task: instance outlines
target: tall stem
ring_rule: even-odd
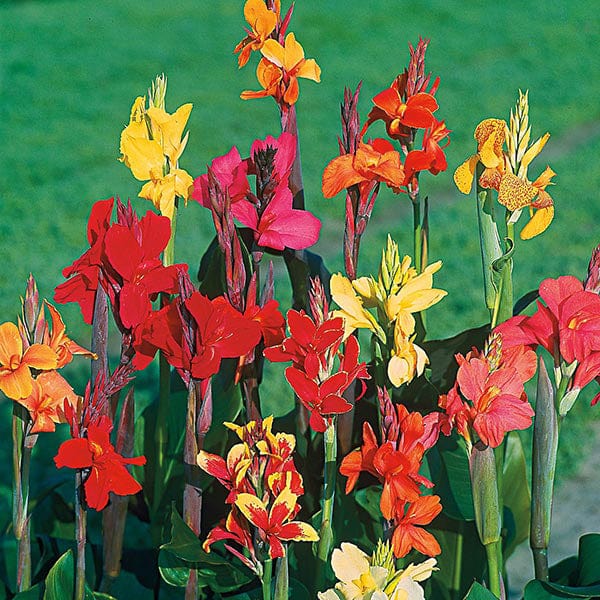
[[[460,520],[459,523],[459,529],[457,533],[454,557],[454,564],[452,586],[452,600],[458,600],[460,592],[462,577],[462,563],[463,555],[464,533],[464,521]]]
[[[420,197],[419,192],[410,196],[413,207],[413,236],[414,258],[414,264],[418,273],[421,273],[422,269],[422,231],[421,212]]]
[[[15,537],[17,541],[17,561],[16,582],[18,591],[23,591],[31,588],[31,558],[30,525],[28,516],[29,478],[30,464],[32,447],[26,443],[26,432],[28,416],[26,411],[19,403],[14,403],[13,410],[12,436],[13,440],[13,528]]]
[[[86,535],[86,520],[87,514],[82,504],[81,494],[82,486],[82,476],[80,471],[77,471],[76,476],[75,511],[76,543],[77,552],[76,561],[75,583],[74,592],[74,600],[84,600],[85,594],[85,557]]]
[[[272,571],[272,559],[269,558],[264,561],[263,566],[262,586],[263,600],[271,600],[271,593]]]
[[[196,535],[200,534],[202,504],[202,493],[199,469],[196,464],[197,455],[203,444],[203,437],[198,437],[197,424],[198,407],[202,400],[199,381],[191,380],[188,390],[188,400],[184,449],[184,472],[185,478],[183,500],[183,517],[185,522]],[[185,600],[196,600],[198,596],[198,574],[195,569],[191,569],[185,592]]]
[[[328,424],[324,436],[324,452],[325,456],[324,465],[324,482],[322,496],[321,525],[319,535],[320,536],[317,548],[318,568],[316,581],[319,589],[323,582],[325,566],[327,564],[333,543],[333,536],[332,525],[336,483],[337,465],[337,438],[336,417],[334,416]]]
[[[498,546],[501,542],[495,542],[485,545],[488,568],[489,590],[498,598],[502,598],[502,590],[500,580],[500,568]]]

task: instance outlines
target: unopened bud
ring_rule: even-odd
[[[592,253],[588,268],[588,274],[584,284],[585,290],[600,294],[600,243]]]

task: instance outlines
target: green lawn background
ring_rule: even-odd
[[[584,275],[591,250],[600,240],[600,172],[599,65],[600,28],[593,3],[581,0],[572,2],[484,2],[371,0],[298,0],[291,26],[309,57],[316,58],[322,69],[322,84],[302,80],[298,110],[307,206],[323,220],[322,240],[316,246],[332,272],[342,269],[343,196],[326,201],[319,192],[322,169],[337,152],[340,101],[344,87],[363,82],[360,108],[364,120],[373,95],[389,84],[408,62],[408,42],[416,43],[419,35],[431,38],[426,67],[441,78],[439,115],[453,132],[447,152],[449,170],[435,178],[425,174],[421,186],[431,199],[431,260],[442,259],[445,265],[436,277],[436,285],[449,291],[448,298],[429,311],[430,337],[442,337],[485,322],[474,198],[461,195],[452,184],[452,170],[474,151],[473,129],[485,117],[507,118],[520,89],[529,89],[532,135],[553,134],[543,154],[529,170],[533,179],[549,163],[558,174],[551,192],[556,204],[556,219],[545,235],[517,246],[515,262],[515,296],[535,288],[543,278],[563,274]],[[232,49],[243,34],[242,1],[181,0],[177,2],[81,1],[25,1],[0,3],[0,250],[0,320],[14,320],[29,271],[35,274],[42,294],[50,298],[61,278],[60,271],[86,249],[85,224],[93,201],[115,195],[131,199],[139,213],[151,206],[136,197],[141,185],[117,159],[119,136],[135,97],[144,93],[154,75],[165,71],[169,79],[167,108],[171,111],[186,101],[195,104],[189,123],[190,139],[180,164],[196,177],[205,171],[206,164],[236,144],[244,157],[253,139],[279,133],[276,105],[269,99],[245,102],[238,98],[243,89],[258,89],[254,72],[256,58],[240,72]],[[411,210],[405,197],[381,192],[363,243],[360,272],[374,270],[388,230],[404,252],[411,253]],[[192,273],[213,232],[208,213],[192,202],[179,215],[176,260],[190,263]],[[90,336],[75,305],[61,308],[73,337],[86,344]],[[574,440],[562,444],[560,469],[568,470],[582,454]],[[583,401],[576,405],[578,437],[589,427],[590,410]],[[74,368],[75,379],[82,381],[83,366]],[[278,290],[287,298],[284,280]]]

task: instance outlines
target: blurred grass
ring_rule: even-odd
[[[445,264],[435,283],[449,292],[447,299],[429,311],[430,336],[443,337],[485,321],[474,200],[461,195],[452,184],[452,170],[474,151],[473,129],[484,117],[507,117],[520,88],[530,90],[530,120],[535,138],[549,130],[553,137],[529,173],[536,177],[548,161],[558,174],[552,193],[556,206],[556,220],[545,235],[517,246],[515,265],[515,296],[537,287],[542,278],[570,273],[583,277],[591,249],[598,243],[600,218],[598,154],[600,150],[599,59],[600,32],[594,4],[583,0],[565,3],[507,1],[502,3],[443,1],[356,0],[336,1],[303,0],[297,3],[292,25],[308,56],[317,58],[323,72],[321,85],[302,80],[298,109],[307,204],[323,221],[323,234],[317,248],[332,271],[342,270],[343,197],[325,201],[320,194],[321,170],[336,153],[342,88],[363,81],[360,110],[364,120],[373,95],[388,85],[408,62],[408,41],[415,43],[419,35],[432,38],[425,66],[441,78],[439,115],[453,132],[447,152],[449,172],[422,179],[423,192],[431,197],[431,260],[442,259]],[[279,132],[276,108],[270,99],[248,102],[238,99],[242,89],[257,89],[253,65],[239,72],[232,48],[242,35],[242,1],[227,0],[219,3],[180,0],[176,3],[75,0],[0,2],[0,138],[3,147],[0,175],[0,234],[2,254],[0,265],[0,314],[3,321],[15,319],[28,272],[34,272],[42,294],[51,297],[53,288],[62,281],[60,270],[79,256],[86,245],[85,224],[93,201],[115,195],[131,199],[140,213],[151,206],[136,198],[140,185],[117,160],[119,133],[128,120],[132,100],[145,91],[156,73],[168,73],[168,110],[188,101],[195,105],[189,122],[190,140],[181,163],[194,177],[205,171],[206,164],[235,144],[245,156],[253,139]],[[411,212],[406,198],[382,191],[363,242],[360,272],[375,270],[386,233],[391,232],[403,252],[411,253]],[[176,260],[190,263],[192,272],[213,234],[208,213],[192,202],[179,217]],[[588,408],[564,432],[563,446],[570,448],[590,431]],[[84,344],[89,337],[75,305],[62,309],[72,335]],[[572,471],[578,457],[572,453],[559,464],[559,470]],[[85,366],[74,367],[74,379],[82,381]],[[152,371],[145,377],[147,387],[155,376]]]

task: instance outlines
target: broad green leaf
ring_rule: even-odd
[[[45,582],[45,590],[43,600],[63,600],[71,598],[74,592],[74,580],[75,568],[73,554],[71,550],[67,550],[57,561],[50,570]],[[94,594],[86,585],[84,600],[94,600]]]
[[[42,584],[38,584],[25,591],[19,593],[14,596],[12,600],[41,600],[43,596],[43,588]],[[4,600],[6,597],[6,593],[5,591],[2,593],[0,593],[0,599]]]
[[[474,519],[474,512],[468,455],[462,438],[453,433],[450,437],[441,436],[436,445],[426,455],[432,479],[436,483],[434,491],[440,497],[444,512],[448,517],[459,520],[470,521]]]
[[[578,584],[582,586],[587,586],[600,583],[600,534],[594,533],[584,535],[580,538],[579,543],[578,568]]]
[[[170,536],[170,541],[160,546],[160,549],[173,555],[180,559],[190,562],[198,562],[204,558],[206,554],[202,549],[202,545],[199,539],[196,535],[182,519],[176,509],[174,504],[172,504],[170,518],[171,527]]]
[[[486,567],[486,560],[485,551],[479,540],[474,522],[459,521],[445,517],[441,515],[427,528],[434,536],[440,545],[442,552],[437,558],[439,570],[432,574],[432,598],[448,600],[464,596],[474,581],[481,579]]]
[[[489,590],[477,582],[474,582],[470,588],[468,592],[464,598],[464,600],[495,600],[496,596]]]
[[[576,587],[570,586],[566,586],[548,582],[543,582],[539,580],[532,580],[527,585],[524,592],[524,600],[549,600],[571,598],[594,598],[600,596],[600,585]]]
[[[307,304],[309,284],[309,278],[313,278],[318,275],[324,287],[327,295],[329,298],[329,286],[330,274],[325,265],[321,256],[307,250],[294,250],[286,249],[284,253],[284,257],[291,283],[294,303],[293,307],[296,309],[307,309]]]
[[[512,526],[504,544],[504,558],[510,556],[517,546],[529,537],[530,512],[531,500],[527,478],[527,472],[525,458],[520,436],[517,432],[513,431],[506,436],[502,482],[503,490],[502,496],[505,514],[508,510],[511,516]]]
[[[381,521],[383,517],[380,508],[380,503],[382,492],[382,488],[379,484],[358,490],[355,494],[355,500],[376,522]]]

